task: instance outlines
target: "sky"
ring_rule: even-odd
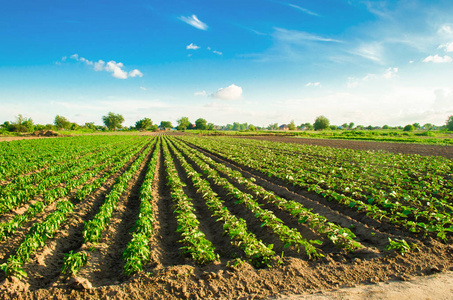
[[[443,125],[453,112],[453,0],[368,1],[364,0],[275,0],[185,1],[175,0],[157,1],[135,0],[126,1],[70,0],[0,0],[0,122],[13,121],[20,114],[40,124],[52,124],[57,114],[77,123],[94,122],[101,126],[103,116],[110,112],[123,114],[125,127],[134,125],[137,120],[148,117],[158,124],[162,121],[170,121],[175,125],[177,119],[186,115],[193,124],[199,117],[218,125],[236,122],[267,126],[272,123],[286,124],[293,120],[297,125],[307,122],[313,123],[317,116],[324,115],[335,125],[352,122],[357,125],[394,126],[414,123]]]

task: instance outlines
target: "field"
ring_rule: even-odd
[[[156,134],[152,135],[99,135],[0,142],[0,266],[0,291],[4,299],[105,299],[109,298],[132,299],[264,298],[285,294],[304,294],[363,283],[375,283],[393,279],[408,280],[414,276],[438,273],[449,269],[453,262],[452,234],[453,230],[453,146],[390,144],[371,142],[320,140],[270,137],[208,137],[185,134]]]

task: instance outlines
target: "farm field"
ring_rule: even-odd
[[[107,298],[132,299],[264,298],[284,294],[302,294],[364,283],[374,283],[392,280],[408,280],[414,276],[435,274],[449,269],[453,262],[452,234],[453,230],[453,175],[452,146],[429,146],[407,145],[407,154],[400,154],[399,146],[378,143],[354,142],[349,145],[361,150],[347,149],[349,141],[326,140],[323,146],[309,145],[305,139],[208,137],[186,135],[157,134],[140,136],[134,135],[89,136],[0,142],[0,266],[0,291],[4,299],[103,299]]]

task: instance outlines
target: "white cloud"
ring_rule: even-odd
[[[193,15],[189,17],[182,16],[178,18],[188,24],[198,29],[203,30],[207,30],[208,28],[208,26],[204,23],[198,19],[196,15]]]
[[[207,93],[204,89],[203,91],[199,91],[194,93],[195,96],[207,96]]]
[[[373,43],[363,44],[359,46],[359,47],[352,51],[351,52],[351,53],[362,57],[379,63],[382,63],[383,59],[383,54],[382,56],[383,48],[381,44],[376,42],[371,42]]]
[[[140,86],[140,89],[144,91],[148,90],[147,89],[147,88]]]
[[[67,56],[63,56],[62,59],[63,63],[64,62],[67,60]]]
[[[119,79],[126,79],[128,76],[127,72],[121,69],[124,66],[122,62],[117,63],[114,61],[110,61],[106,64],[105,69],[106,71],[114,73],[112,75],[112,76]]]
[[[445,49],[445,52],[453,52],[453,42],[448,43],[444,44],[443,44],[438,47],[438,49]]]
[[[377,80],[382,79],[388,80],[399,77],[397,74],[399,69],[395,67],[396,68],[388,67],[390,68],[386,69],[384,73],[380,74],[368,74],[362,78],[349,77],[348,79],[347,86],[349,88],[355,88],[361,84],[359,83],[365,82],[369,82],[373,80]]]
[[[428,62],[439,63],[449,63],[453,61],[453,59],[449,56],[446,55],[444,56],[443,57],[436,54],[436,55],[433,56],[431,55],[427,57],[423,60],[423,62],[428,63]]]
[[[319,82],[310,82],[305,85],[307,87],[321,87],[321,83]]]
[[[275,33],[274,34],[277,39],[281,41],[284,41],[297,44],[309,41],[316,42],[329,42],[342,43],[342,41],[336,39],[328,38],[313,34],[306,32],[294,30],[289,30],[281,28],[273,28],[275,29]]]
[[[129,72],[129,77],[143,77],[143,73],[138,70],[139,69],[135,69]]]
[[[389,79],[394,78],[399,76],[396,73],[398,72],[398,68],[388,68],[382,76],[384,77],[382,78]]]
[[[438,33],[443,34],[453,34],[453,28],[451,24],[445,24],[443,25],[439,28]]]
[[[219,55],[223,55],[223,53],[219,51],[213,50],[212,52]]]
[[[104,70],[105,62],[103,60],[99,60],[99,61],[94,63],[94,70],[96,71],[100,71]]]
[[[192,43],[191,44],[186,46],[186,49],[189,50],[195,50],[200,49],[200,47]]]
[[[88,60],[83,57],[80,57],[79,61],[86,63],[88,65],[93,65],[93,62]]]
[[[216,92],[211,95],[214,99],[215,98],[223,100],[237,100],[241,98],[242,94],[242,88],[233,84],[225,88],[221,88]]]
[[[94,71],[104,71],[111,72],[113,77],[120,79],[126,79],[129,77],[143,77],[143,73],[137,69],[132,70],[128,73],[127,71],[123,70],[124,65],[120,62],[110,61],[106,63],[102,60],[95,62],[89,60],[83,57],[81,57],[77,54],[72,54],[70,58],[83,63],[89,66],[93,66]]]
[[[320,17],[318,16],[320,15],[316,13],[307,9],[294,4],[284,2],[276,1],[275,2],[288,6],[305,13],[309,15],[316,16]]]

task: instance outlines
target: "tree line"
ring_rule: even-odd
[[[436,126],[430,123],[422,125],[415,123],[404,126],[391,127],[387,125],[381,127],[377,126],[371,126],[355,125],[354,122],[345,123],[340,126],[335,125],[331,125],[329,119],[324,116],[318,116],[315,120],[313,124],[306,122],[297,126],[293,120],[288,124],[278,125],[278,123],[272,123],[265,127],[261,127],[246,123],[242,123],[236,122],[222,126],[218,126],[208,122],[203,118],[198,118],[193,124],[188,117],[182,117],[178,119],[176,128],[170,121],[161,121],[159,125],[153,123],[150,118],[144,118],[135,122],[135,126],[123,127],[124,117],[120,114],[110,112],[102,118],[104,126],[95,125],[93,121],[80,125],[70,121],[63,116],[57,115],[54,120],[54,124],[41,125],[35,124],[31,118],[27,118],[19,114],[14,122],[5,121],[0,127],[0,131],[17,132],[32,132],[36,130],[100,130],[104,131],[109,130],[144,130],[153,131],[174,129],[183,131],[193,129],[202,130],[220,130],[243,131],[270,130],[323,130],[328,129],[332,130],[341,129],[353,129],[362,130],[366,129],[370,130],[375,129],[400,129],[406,131],[412,131],[418,129],[432,130],[435,129],[444,129],[449,131],[453,131],[453,115],[448,118],[444,126]]]

